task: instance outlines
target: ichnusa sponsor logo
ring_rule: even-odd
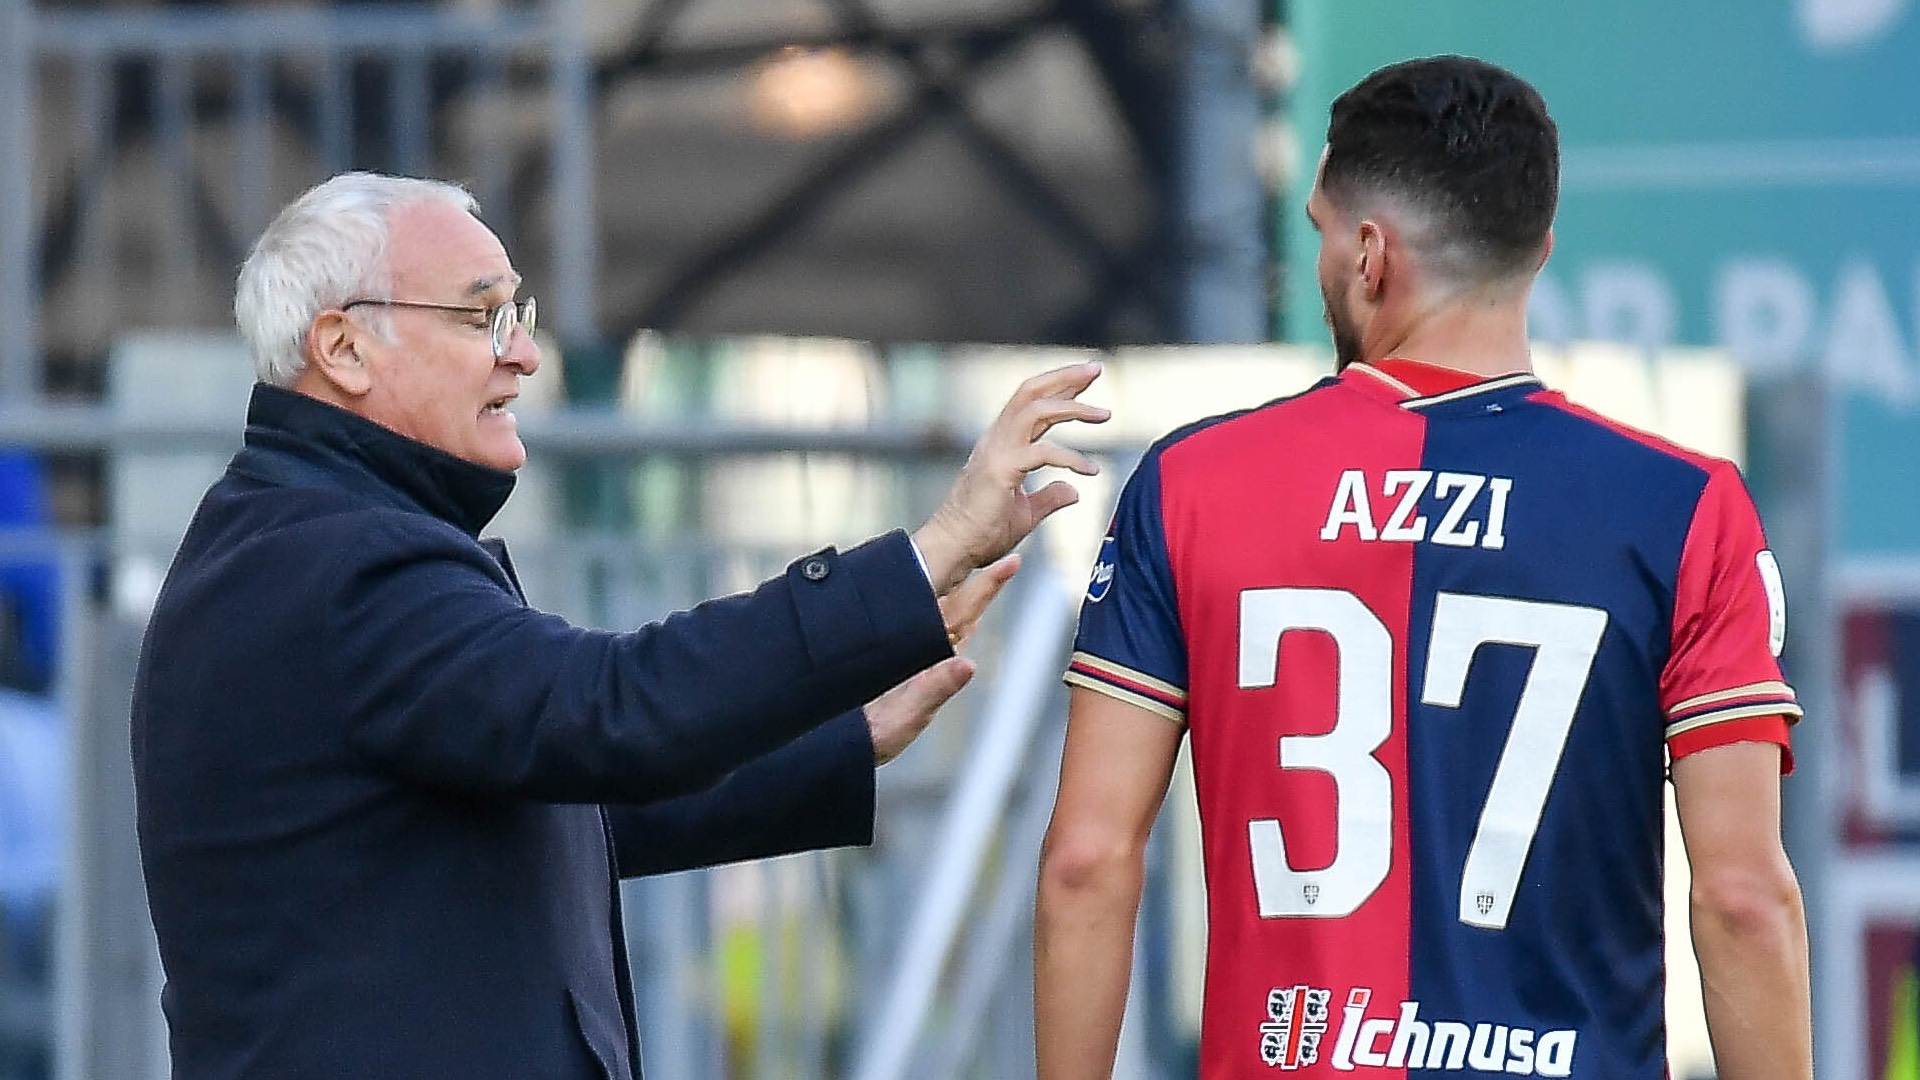
[[[1365,988],[1350,989],[1326,1064],[1336,1072],[1376,1068],[1439,1070],[1525,1076],[1571,1077],[1578,1032],[1572,1029],[1542,1031],[1503,1024],[1420,1019],[1420,1002],[1401,1002],[1395,1017],[1366,1016],[1373,991]],[[1320,1062],[1320,1044],[1331,1026],[1327,1012],[1332,990],[1301,985],[1271,990],[1268,1000],[1269,1020],[1261,1025],[1261,1057],[1266,1064],[1290,1071]]]

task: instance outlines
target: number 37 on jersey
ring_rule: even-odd
[[[1281,637],[1292,631],[1316,631],[1330,636],[1337,647],[1337,709],[1331,731],[1280,737],[1280,769],[1317,770],[1330,775],[1337,789],[1335,854],[1331,864],[1303,871],[1291,864],[1280,821],[1263,818],[1247,822],[1255,893],[1261,917],[1343,918],[1358,909],[1385,882],[1394,860],[1394,785],[1386,765],[1376,756],[1393,731],[1394,640],[1384,621],[1353,593],[1337,589],[1287,587],[1243,590],[1239,596],[1238,684],[1243,690],[1273,686]],[[1494,930],[1505,926],[1570,729],[1609,618],[1605,610],[1575,605],[1445,592],[1435,595],[1424,673],[1416,683],[1424,704],[1458,710],[1474,655],[1481,645],[1495,643],[1532,647],[1533,659],[1512,716],[1507,733],[1462,869],[1458,911],[1461,922]],[[1494,718],[1461,716],[1462,723],[1490,723]]]

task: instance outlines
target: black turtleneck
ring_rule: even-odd
[[[249,403],[244,448],[231,465],[233,471],[261,480],[297,487],[319,487],[361,494],[397,508],[430,514],[475,537],[497,513],[513,490],[515,474],[469,462],[393,431],[363,417],[301,393],[257,383]]]

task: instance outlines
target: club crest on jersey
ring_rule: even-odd
[[[1260,1025],[1260,1050],[1262,1061],[1270,1067],[1293,1070],[1318,1062],[1320,1042],[1329,1025],[1331,990],[1300,985],[1271,989],[1267,1002],[1268,1020]]]
[[[1106,597],[1112,586],[1115,574],[1117,558],[1117,547],[1116,538],[1110,534],[1104,540],[1091,574],[1086,596],[1087,601],[1091,603],[1099,603]]]

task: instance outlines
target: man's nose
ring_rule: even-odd
[[[506,352],[501,358],[501,363],[517,367],[523,375],[532,375],[538,370],[542,362],[541,350],[537,342],[522,326],[515,326],[510,338]]]

